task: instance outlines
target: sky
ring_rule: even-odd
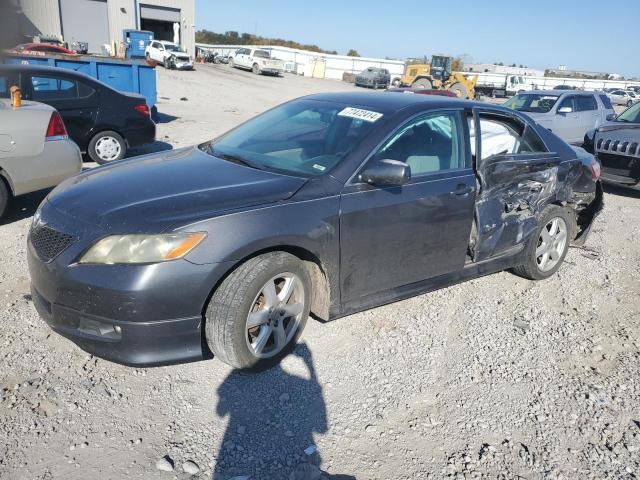
[[[610,3],[599,0],[558,0],[512,1],[496,0],[409,1],[319,0],[196,0],[196,27],[221,33],[231,31],[254,33],[267,37],[275,37],[316,45],[325,50],[336,50],[342,55],[353,47],[361,56],[405,59],[441,53],[455,56],[465,54],[475,63],[503,62],[506,66],[514,63],[542,69],[566,65],[568,69],[616,73],[628,77],[640,75],[640,0],[616,0]]]

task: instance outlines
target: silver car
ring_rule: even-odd
[[[616,105],[621,105],[629,107],[640,100],[634,92],[619,89],[611,92],[608,95],[612,103]]]
[[[12,197],[51,187],[80,172],[82,168],[82,158],[78,146],[68,138],[67,131],[61,116],[52,106],[24,100],[21,107],[14,108],[9,99],[0,99],[0,178],[0,218],[4,212],[8,202]]]
[[[526,113],[538,123],[548,129],[567,142],[573,144],[582,144],[585,133],[599,126],[615,115],[614,109],[607,95],[601,92],[594,92],[550,90],[546,91],[534,91],[518,94],[506,102],[504,106]]]

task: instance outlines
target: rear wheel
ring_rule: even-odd
[[[626,105],[627,107],[631,107],[633,104],[634,103],[630,100],[629,100]]]
[[[432,84],[430,80],[424,78],[416,80],[412,85],[412,88],[417,89],[430,89],[432,88]]]
[[[306,323],[309,312],[311,290],[309,276],[300,259],[283,252],[274,252],[261,255],[248,260],[229,275],[216,290],[211,299],[206,312],[205,334],[207,342],[214,355],[224,362],[236,368],[249,369],[262,369],[276,364],[293,349]]]
[[[259,75],[261,72],[259,65],[256,63],[254,63],[252,67],[252,70],[254,74]]]
[[[0,178],[0,219],[4,214],[10,197],[10,193],[4,180]]]
[[[124,158],[127,150],[127,147],[123,137],[114,131],[103,131],[94,136],[91,140],[88,147],[88,154],[92,160],[100,164],[104,164]]]
[[[460,83],[455,83],[449,87],[449,91],[453,92],[458,98],[467,98],[467,91],[465,87]]]
[[[234,66],[235,68],[235,64],[233,58],[230,58],[228,62],[229,66],[233,68]]]
[[[546,279],[555,273],[560,267],[567,253],[570,242],[570,234],[573,222],[571,215],[567,210],[555,205],[551,205],[546,208],[541,216],[540,225],[536,234],[527,246],[527,263],[514,268],[514,273],[525,278],[536,280]]]
[[[395,78],[391,83],[392,86],[395,87],[395,88],[400,87],[401,83],[399,79]]]

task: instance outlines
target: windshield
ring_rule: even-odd
[[[619,115],[616,119],[616,121],[632,123],[640,123],[640,103],[637,103],[627,109]]]
[[[181,47],[179,45],[171,44],[164,44],[165,49],[168,51],[178,52],[185,53],[185,50]]]
[[[549,112],[559,98],[558,96],[543,94],[518,94],[507,101],[504,105],[505,106],[512,109],[524,112],[528,112],[545,113]]]
[[[351,107],[347,104],[309,100],[296,100],[275,108],[249,121],[216,140],[199,146],[202,150],[214,156],[250,166],[254,168],[302,176],[316,176],[326,173],[354,149],[382,118],[382,114]]]
[[[270,54],[268,51],[262,50],[256,50],[254,53],[255,58],[256,57],[263,58],[270,58]]]

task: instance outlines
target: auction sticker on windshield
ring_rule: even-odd
[[[338,113],[339,116],[349,117],[363,120],[369,122],[374,122],[381,118],[384,115],[380,113],[352,107],[347,107]]]

